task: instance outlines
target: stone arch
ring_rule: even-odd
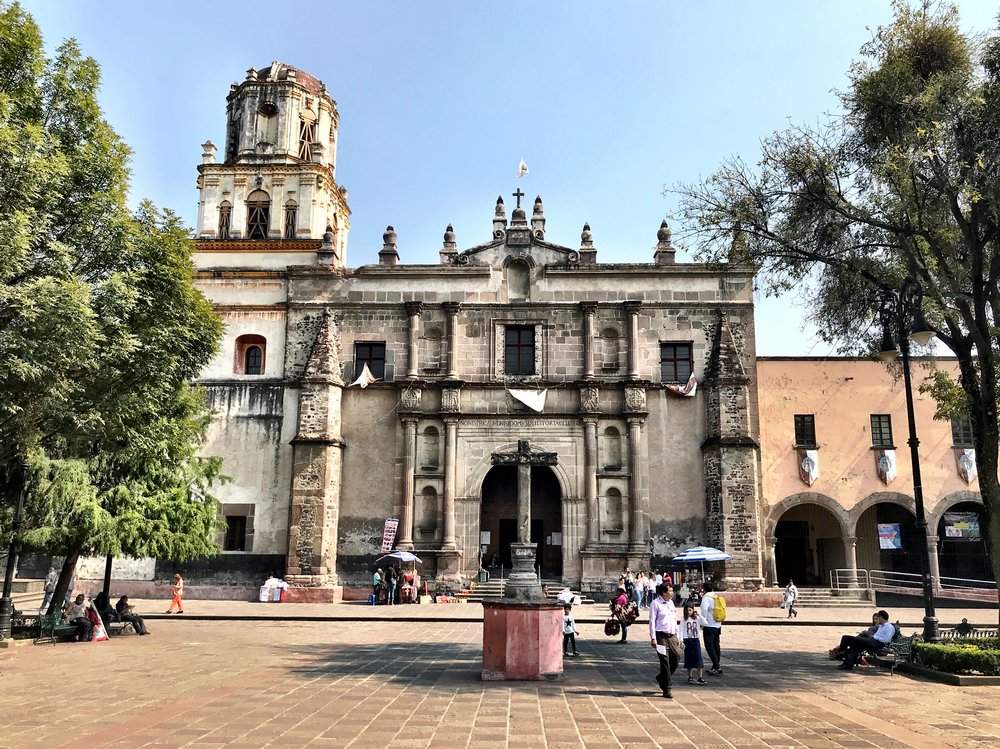
[[[850,536],[856,536],[857,523],[866,510],[880,503],[890,503],[902,506],[915,516],[916,512],[914,499],[910,496],[899,492],[876,492],[869,495],[854,505],[850,511]]]
[[[467,479],[463,495],[481,497],[482,485],[486,475],[492,466],[490,453],[499,452],[517,452],[517,441],[497,444],[482,458],[478,462],[471,471],[467,473]],[[575,486],[564,465],[561,461],[550,468],[559,482],[561,498],[563,502],[577,498],[578,494],[571,488]],[[538,442],[531,442],[532,450],[559,452],[551,447]]]
[[[788,496],[770,508],[765,525],[765,536],[769,541],[774,539],[777,523],[786,512],[793,507],[805,504],[815,504],[830,512],[840,525],[842,536],[846,537],[853,535],[854,523],[850,518],[849,512],[836,500],[826,495],[815,492],[802,492]]]
[[[503,267],[504,279],[507,289],[507,296],[509,301],[530,299],[531,279],[531,266],[526,258],[508,258]]]
[[[957,504],[964,502],[970,502],[983,505],[983,501],[980,493],[969,490],[960,490],[946,495],[937,501],[932,511],[927,514],[928,531],[936,534],[939,523],[945,513],[952,507]]]

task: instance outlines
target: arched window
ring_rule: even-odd
[[[604,516],[602,519],[602,530],[606,532],[619,533],[623,530],[623,502],[622,495],[619,489],[613,487],[608,489],[605,498]]]
[[[513,260],[506,266],[505,271],[508,295],[508,299],[512,300],[523,299],[528,299],[530,294],[530,269],[527,263],[521,260]]]
[[[243,334],[236,339],[235,350],[234,373],[245,375],[264,375],[266,362],[266,340],[263,336],[252,334]]]
[[[620,337],[618,331],[612,327],[606,327],[601,331],[600,338],[600,367],[603,372],[610,373],[617,372],[620,366],[619,357],[619,343]]]
[[[267,239],[269,231],[270,207],[270,196],[262,190],[256,190],[248,196],[246,203],[247,209],[247,239]]]
[[[439,432],[437,428],[433,426],[428,426],[423,431],[422,438],[421,467],[425,469],[437,469],[439,466]]]
[[[317,142],[316,135],[316,116],[310,109],[303,109],[300,114],[299,143],[298,158],[304,161],[311,161],[313,144]]]
[[[260,105],[257,112],[256,133],[256,137],[257,145],[265,150],[272,148],[276,144],[278,136],[278,106],[272,102],[268,101]]]
[[[297,211],[297,205],[294,200],[290,200],[285,204],[284,239],[295,239],[296,235]]]
[[[219,205],[218,226],[218,239],[226,240],[230,239],[230,232],[231,214],[232,206],[228,201],[224,201]]]
[[[614,426],[610,426],[605,429],[603,436],[603,459],[602,463],[605,471],[620,471],[622,468],[622,444],[620,432]]]
[[[424,350],[422,360],[423,370],[428,373],[440,373],[442,366],[442,343],[443,337],[440,329],[432,327],[426,330],[424,337]]]

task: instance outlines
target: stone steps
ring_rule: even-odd
[[[869,591],[862,589],[831,589],[809,588],[807,589],[799,589],[798,598],[796,604],[797,608],[829,607],[838,608],[854,608],[872,605],[872,600]]]
[[[506,579],[495,579],[484,583],[472,582],[468,588],[456,594],[460,598],[466,598],[469,602],[480,603],[487,600],[497,600],[504,596],[506,583]],[[558,594],[564,587],[560,581],[544,580],[540,582],[546,590],[547,599],[555,600]],[[582,603],[594,603],[593,599],[587,597],[578,591],[572,591],[576,596],[580,596]]]

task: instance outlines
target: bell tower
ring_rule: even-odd
[[[261,70],[250,68],[243,82],[232,84],[228,97],[225,146],[221,164],[217,159],[217,146],[210,141],[204,142],[198,182],[200,196],[196,236],[205,251],[216,243],[228,243],[227,249],[245,248],[252,253],[272,249],[307,249],[323,243],[319,261],[338,267],[345,266],[350,212],[347,202],[347,191],[336,183],[336,157],[339,123],[337,106],[320,79],[277,60]]]

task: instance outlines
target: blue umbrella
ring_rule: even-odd
[[[414,554],[408,551],[400,550],[396,550],[383,556],[376,560],[376,564],[388,559],[397,560],[401,562],[413,562],[422,563],[422,560]]]
[[[705,576],[704,569],[704,562],[721,561],[731,560],[731,555],[715,548],[699,546],[687,549],[681,554],[671,560],[676,563],[701,562],[702,580]]]

